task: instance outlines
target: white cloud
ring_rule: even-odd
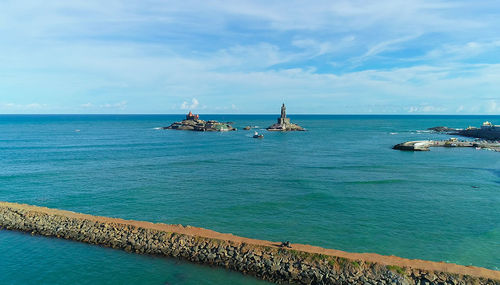
[[[109,103],[103,104],[99,106],[100,108],[109,109],[125,110],[127,107],[128,102],[126,101],[120,101],[122,102],[113,103]]]
[[[308,31],[327,30],[338,32],[358,30],[380,26],[387,28],[411,31],[430,29],[434,31],[447,30],[457,31],[465,28],[479,25],[464,14],[461,18],[455,17],[455,12],[478,6],[473,3],[462,2],[417,0],[402,1],[390,0],[371,1],[357,0],[345,0],[333,1],[321,0],[306,4],[302,1],[294,0],[285,2],[253,1],[218,1],[205,4],[197,3],[201,10],[216,11],[224,16],[231,15],[256,19],[274,29],[287,31],[294,30],[304,30]],[[194,1],[185,1],[185,8],[192,7]]]
[[[359,64],[359,62],[387,51],[392,51],[397,50],[403,48],[399,45],[401,44],[414,39],[418,38],[421,34],[416,34],[414,35],[406,36],[398,38],[388,40],[377,43],[373,46],[368,49],[363,55],[359,57],[354,59],[353,61]]]
[[[208,68],[215,69],[219,69],[246,70],[251,70],[270,67],[271,66],[293,60],[297,55],[290,53],[282,52],[278,46],[267,43],[260,43],[256,45],[246,45],[248,46],[237,45],[224,48],[211,55],[205,59]]]
[[[4,109],[15,111],[15,110],[22,111],[34,111],[46,109],[48,106],[47,104],[33,103],[25,104],[7,103],[2,104],[2,105]]]
[[[488,100],[486,103],[486,112],[491,113],[500,113],[500,104],[498,104],[496,100]]]
[[[480,42],[476,41],[472,41],[464,43],[458,44],[446,44],[442,45],[435,49],[431,50],[424,56],[416,59],[421,60],[441,60],[456,61],[470,58],[486,53],[500,53],[500,40],[496,39],[495,40],[485,41]]]
[[[327,41],[322,41],[311,38],[299,38],[292,40],[291,44],[296,47],[303,49],[303,52],[295,54],[295,58],[300,57],[304,59],[318,57],[327,54],[333,54],[341,51],[347,49],[355,44],[356,37],[352,35],[342,37],[338,40],[332,41],[333,40]]]
[[[191,103],[189,103],[186,101],[185,101],[182,103],[180,108],[183,110],[192,110],[196,109],[199,105],[199,101],[195,98],[192,98]]]
[[[448,108],[441,106],[424,105],[426,104],[418,106],[410,106],[408,112],[411,113],[444,113],[449,110],[448,109]]]

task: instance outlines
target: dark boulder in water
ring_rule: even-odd
[[[454,128],[450,128],[445,126],[438,126],[436,127],[428,128],[427,130],[433,131],[436,132],[443,132],[447,133],[450,132],[454,132],[458,130]]]

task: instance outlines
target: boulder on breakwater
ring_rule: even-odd
[[[4,202],[0,202],[0,226],[7,229],[29,232],[40,235],[56,237],[105,246],[142,254],[160,255],[178,258],[194,262],[224,267],[277,283],[316,284],[471,284],[483,284],[500,285],[500,272],[482,268],[417,260],[411,260],[390,256],[384,256],[373,254],[356,254],[304,245],[294,244],[282,248],[280,243],[250,239],[199,228],[170,225],[94,216],[54,209]]]

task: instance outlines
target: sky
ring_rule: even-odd
[[[500,2],[496,0],[461,1],[425,0],[379,0],[375,1],[341,0],[233,1],[91,0],[0,0],[0,114],[67,114],[181,114],[191,110],[196,113],[277,114],[283,101],[289,114],[500,114]]]

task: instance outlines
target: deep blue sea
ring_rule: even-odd
[[[240,130],[226,133],[206,133],[156,129],[182,119],[183,115],[0,115],[0,200],[51,207],[97,215],[202,227],[252,238],[308,244],[354,252],[369,252],[500,269],[500,152],[472,149],[434,148],[427,152],[403,152],[390,149],[393,145],[404,141],[443,138],[449,136],[424,132],[426,128],[436,126],[463,127],[480,125],[485,119],[500,125],[500,116],[331,116],[291,115],[292,121],[306,127],[308,132],[264,132],[264,139],[251,139],[253,132],[241,130],[247,124],[263,128],[275,122],[276,115],[201,115],[202,119],[232,121]],[[2,230],[0,234],[0,284],[265,284],[257,279],[226,270],[187,263],[172,259],[145,256],[74,242]]]

